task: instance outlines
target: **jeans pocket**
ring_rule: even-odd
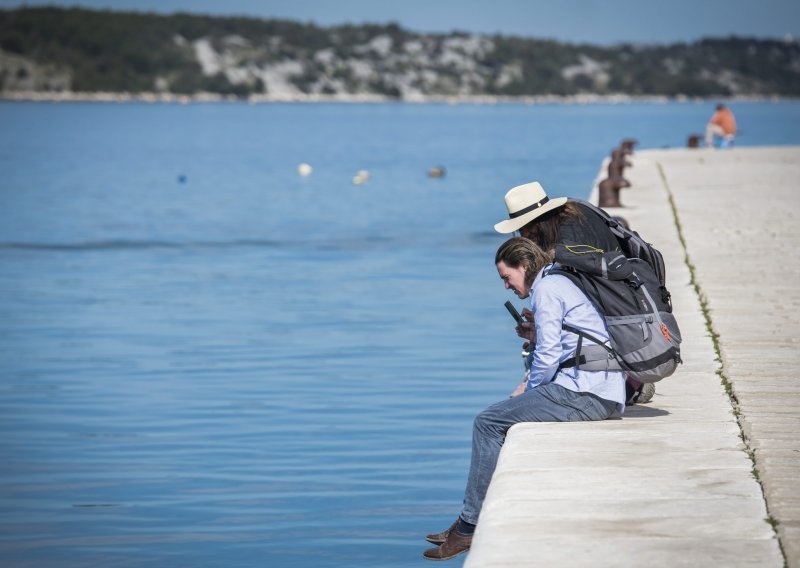
[[[593,403],[592,399],[587,396],[581,396],[579,401],[575,405],[573,410],[568,413],[567,417],[567,421],[581,421],[592,420],[590,413],[586,412],[592,407]]]

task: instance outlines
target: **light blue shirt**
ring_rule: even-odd
[[[546,274],[556,265],[550,264],[538,273],[531,287],[531,309],[534,315],[536,332],[536,345],[532,355],[530,374],[526,386],[527,390],[552,381],[574,392],[589,392],[603,399],[616,402],[618,413],[623,414],[625,405],[625,374],[619,371],[591,371],[577,370],[573,367],[558,370],[559,364],[573,357],[577,348],[578,336],[562,329],[562,323],[566,323],[599,339],[608,341],[608,334],[603,318],[582,291],[566,277],[558,274]]]

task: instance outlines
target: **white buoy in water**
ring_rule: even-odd
[[[432,178],[440,178],[445,177],[446,173],[446,169],[442,166],[435,166],[428,169],[428,176]]]
[[[369,176],[369,172],[365,170],[359,170],[354,178],[353,177],[352,183],[355,185],[360,185],[364,183],[368,180]]]
[[[302,163],[298,165],[297,170],[300,176],[305,177],[306,177],[312,173],[313,169],[308,163]]]

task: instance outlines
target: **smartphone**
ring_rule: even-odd
[[[520,326],[525,321],[510,301],[506,301],[504,305],[508,311],[515,320]]]

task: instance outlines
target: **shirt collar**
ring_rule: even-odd
[[[556,265],[555,263],[550,263],[542,268],[537,274],[531,286],[531,291],[543,277],[547,275]]]

